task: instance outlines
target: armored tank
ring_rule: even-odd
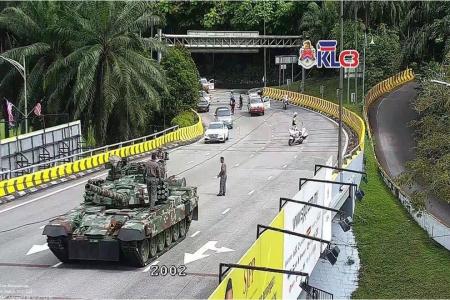
[[[128,264],[138,267],[144,266],[184,239],[188,231],[192,220],[198,220],[198,203],[197,188],[186,186],[185,178],[177,179],[173,177],[159,179],[158,188],[158,198],[154,205],[150,199],[146,179],[145,167],[138,163],[130,163],[123,161],[114,161],[109,166],[110,170],[106,180],[89,180],[85,187],[84,200],[81,205],[65,214],[51,221],[44,227],[43,234],[47,236],[48,247],[58,259],[64,262],[79,260],[119,261],[125,260]]]

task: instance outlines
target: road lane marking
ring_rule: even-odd
[[[59,263],[54,264],[56,265],[51,266],[51,268],[56,268],[60,266],[62,263],[63,265],[63,262],[59,262]]]
[[[238,167],[239,165],[239,163],[235,164],[235,167]]]
[[[269,180],[270,180],[274,177],[272,176],[270,176],[266,179]]]
[[[144,273],[149,271],[152,266],[158,264],[159,262],[160,261],[155,261],[153,262],[145,268],[142,272],[144,272]]]
[[[294,158],[295,159],[299,156],[297,155],[295,155]]]
[[[200,231],[197,231],[189,237],[192,237],[190,238],[194,237],[200,233]]]
[[[195,161],[189,161],[188,164],[190,164],[194,162]]]
[[[254,192],[254,190],[253,190],[249,192],[248,195],[252,195]]]
[[[286,168],[287,166],[287,164],[283,165],[283,168]]]
[[[43,225],[38,228],[40,229],[44,229],[45,225]]]
[[[184,258],[184,264],[188,264],[189,263],[209,256],[211,254],[206,254],[207,250],[213,251],[217,254],[222,253],[235,251],[235,250],[225,247],[216,248],[217,241],[209,241],[206,243],[195,252],[193,254],[189,253],[186,252]]]
[[[211,154],[209,153],[204,154],[207,156]]]
[[[28,204],[56,194],[61,192],[86,183],[89,179],[88,179],[66,187],[41,196],[34,199],[29,200],[11,207],[1,210],[0,209],[0,214],[11,210]],[[107,174],[107,172],[100,174],[91,178],[90,179],[98,178]]]
[[[230,211],[231,208],[228,208],[222,212],[223,215]]]

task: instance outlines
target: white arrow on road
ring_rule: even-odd
[[[47,243],[40,245],[33,245],[30,249],[26,254],[26,255],[30,255],[36,253],[47,250],[49,249]]]
[[[209,256],[209,254],[205,254],[205,252],[209,250],[214,251],[217,253],[221,253],[235,251],[235,250],[225,247],[218,248],[216,247],[217,241],[209,241],[206,243],[193,254],[189,253],[185,253],[184,260],[184,264],[188,264],[189,263]]]

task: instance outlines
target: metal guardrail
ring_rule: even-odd
[[[39,170],[40,167],[44,166],[48,167],[52,167],[56,166],[60,164],[67,163],[67,159],[73,162],[75,160],[82,158],[90,157],[105,151],[114,150],[125,146],[134,145],[135,143],[148,141],[149,139],[153,139],[158,137],[163,136],[167,133],[172,132],[178,129],[178,126],[173,126],[162,131],[158,132],[145,136],[113,144],[100,147],[79,153],[44,162],[38,164],[34,164],[23,168],[18,169],[8,170],[0,172],[0,178],[5,179],[9,179],[14,178],[13,173],[31,173]]]
[[[84,158],[80,158],[81,153],[76,154],[79,159],[71,162],[64,162],[60,159],[45,162],[45,166],[52,162],[53,166],[49,167],[20,176],[0,181],[0,198],[9,195],[17,193],[19,196],[23,190],[34,188],[43,184],[63,178],[71,175],[102,166],[109,160],[110,156],[115,155],[122,157],[129,157],[149,152],[163,146],[168,143],[178,141],[189,141],[202,135],[204,130],[201,118],[197,113],[198,121],[196,124],[186,127],[181,128],[173,127],[160,132],[127,141],[101,147],[84,152]],[[32,167],[39,167],[40,164]],[[23,169],[32,168],[29,167]]]

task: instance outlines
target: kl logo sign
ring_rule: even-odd
[[[336,40],[320,40],[317,44],[317,52],[314,48],[309,40],[303,41],[303,47],[300,49],[299,54],[298,64],[304,68],[309,69],[314,66],[321,68],[357,68],[359,64],[359,55],[358,51],[354,50],[344,50],[337,56],[336,50],[337,42]]]

